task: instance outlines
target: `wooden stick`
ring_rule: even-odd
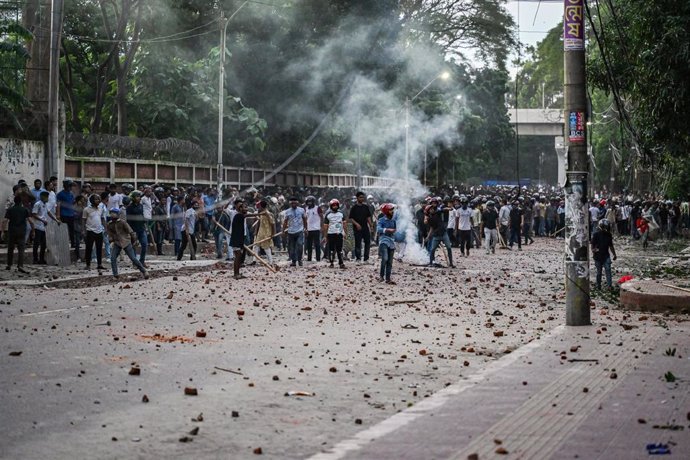
[[[449,260],[447,254],[446,255],[446,250],[448,249],[445,245],[445,243],[442,243],[443,248],[442,251],[443,256],[447,266],[450,266]],[[441,247],[441,245],[438,246]]]
[[[254,241],[253,243],[254,245],[258,245],[267,241],[271,240],[276,237],[281,235],[282,233],[283,232],[279,232],[272,236],[264,238],[264,239],[258,241]]]
[[[231,373],[238,375],[244,375],[240,372],[229,369],[224,368],[216,366],[214,366],[214,369],[226,372]]]
[[[195,257],[193,246],[192,247],[191,240],[192,236],[190,234],[188,230],[188,228],[185,223],[185,229],[187,244],[190,253],[190,257]]]
[[[270,237],[268,237],[258,241],[254,241],[252,245],[257,245],[270,240],[282,234],[282,232],[279,232]],[[216,225],[222,229],[225,233],[231,233],[230,231],[220,224],[221,223],[216,222]]]
[[[253,256],[263,265],[270,271],[273,273],[276,273],[276,270],[265,261],[256,253],[251,249],[248,246],[244,245],[244,249],[248,252]]]
[[[423,301],[423,299],[412,299],[408,300],[392,300],[388,301],[389,306],[390,305],[405,304],[411,303],[410,304],[418,303]]]
[[[562,228],[555,232],[550,235],[552,237],[556,235],[565,229],[565,227],[562,227]]]
[[[498,237],[500,245],[504,248],[507,247],[507,246],[504,240],[503,239],[500,229],[500,226],[497,232]]]
[[[690,289],[685,288],[668,284],[664,283],[662,283],[662,285],[667,287],[690,293]]]
[[[231,232],[218,222],[216,220],[215,225],[216,225],[222,229],[225,233],[231,233]]]

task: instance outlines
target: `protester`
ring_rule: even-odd
[[[84,269],[89,270],[91,266],[93,248],[95,245],[95,252],[98,270],[104,270],[102,263],[103,236],[105,229],[105,222],[99,208],[101,200],[99,195],[93,193],[89,198],[89,206],[82,211],[83,226],[86,232],[85,243],[85,255],[84,260],[86,264]]]
[[[520,205],[519,200],[514,200],[511,207],[509,212],[510,226],[510,235],[509,248],[512,249],[514,243],[517,243],[518,251],[522,251],[521,244],[521,230],[524,224],[523,217],[523,211]]]
[[[346,235],[345,222],[344,214],[340,210],[340,202],[336,199],[332,199],[329,203],[329,210],[325,215],[323,221],[323,234],[326,235],[326,242],[328,247],[329,267],[333,269],[335,254],[337,256],[341,270],[345,268],[343,257],[343,240]]]
[[[510,221],[510,215],[511,207],[506,199],[501,201],[502,205],[499,211],[499,240],[501,249],[510,249],[508,245],[509,241]]]
[[[307,223],[307,239],[306,243],[307,261],[312,261],[312,255],[314,252],[316,262],[321,261],[321,236],[320,238],[323,221],[323,213],[320,207],[316,205],[316,198],[310,195],[305,199],[306,208],[305,208]]]
[[[145,268],[149,268],[146,262],[146,258],[148,246],[148,238],[144,212],[144,207],[142,203],[142,194],[138,191],[133,191],[130,195],[131,202],[127,207],[127,221],[136,234],[140,247],[140,255],[139,260]]]
[[[201,207],[198,201],[192,201],[191,208],[187,209],[184,214],[182,227],[181,228],[181,245],[178,253],[177,254],[177,261],[181,260],[189,243],[191,252],[190,256],[190,260],[196,260],[197,242],[195,234],[195,228],[198,216],[199,216],[199,210]]]
[[[269,265],[274,265],[273,254],[272,250],[274,246],[273,239],[273,231],[275,227],[275,222],[273,216],[268,209],[268,202],[265,200],[260,200],[257,206],[258,212],[258,219],[257,221],[258,229],[256,233],[256,238],[259,248],[266,254]]]
[[[462,194],[457,201],[459,206],[455,209],[454,216],[454,225],[456,233],[459,234],[459,244],[462,256],[469,257],[472,237],[472,228],[474,224],[473,219],[473,211],[468,206],[468,200],[466,196]]]
[[[497,225],[498,219],[498,214],[495,209],[494,201],[490,200],[486,202],[487,208],[482,215],[482,222],[484,230],[486,254],[495,253],[495,248],[498,237]]]
[[[373,226],[373,214],[369,205],[366,201],[366,195],[359,190],[356,194],[356,201],[350,209],[349,214],[349,220],[352,224],[354,228],[353,232],[354,236],[354,247],[355,263],[358,264],[362,262],[368,263],[370,253],[371,239],[371,229]],[[362,255],[362,243],[364,243],[364,252]]]
[[[65,180],[63,183],[63,190],[57,194],[57,210],[56,215],[61,222],[65,223],[68,229],[69,241],[70,246],[73,250],[76,246],[75,234],[74,229],[75,213],[74,209],[75,199],[72,189],[74,183],[70,180]]]
[[[455,268],[453,261],[451,244],[442,215],[435,206],[432,205],[428,210],[428,214],[426,223],[429,227],[429,233],[428,238],[431,242],[429,254],[429,266],[433,266],[435,258],[435,252],[439,245],[443,242],[446,248],[448,257],[448,264],[450,268]]]
[[[235,210],[234,216],[232,217],[230,243],[234,253],[233,270],[234,278],[238,280],[246,277],[240,274],[240,269],[243,262],[245,251],[244,246],[246,231],[246,225],[245,218],[247,211],[245,203],[241,200],[236,200],[234,204]]]
[[[605,270],[607,286],[610,290],[612,287],[611,259],[609,249],[613,256],[613,260],[617,259],[616,253],[614,247],[610,224],[607,219],[603,219],[598,222],[599,231],[594,234],[591,241],[591,245],[596,268],[596,288],[601,290],[602,268]]]
[[[25,235],[27,225],[30,225],[32,232],[34,227],[30,218],[31,216],[27,208],[22,204],[22,200],[20,196],[15,196],[13,206],[8,209],[5,214],[5,218],[8,219],[8,237],[7,260],[6,270],[10,270],[13,262],[13,253],[16,246],[18,254],[17,261],[17,271],[24,274],[30,273],[23,268],[24,254],[26,242]]]
[[[127,222],[125,217],[121,217],[119,208],[114,208],[110,210],[110,221],[107,226],[107,230],[109,239],[113,244],[111,255],[111,266],[114,279],[119,279],[117,260],[121,251],[124,251],[136,268],[140,270],[146,280],[149,278],[148,272],[136,256],[133,246],[136,240],[136,234]]]
[[[32,220],[34,225],[33,246],[33,263],[43,265],[47,264],[45,257],[47,243],[46,236],[46,227],[48,224],[48,217],[59,225],[61,223],[52,212],[48,209],[49,193],[45,190],[40,193],[39,198],[34,205],[32,211]]]
[[[377,232],[379,244],[378,248],[380,257],[380,270],[379,281],[384,281],[388,284],[396,284],[391,279],[392,269],[395,247],[394,235],[397,230],[397,223],[393,215],[394,205],[389,203],[381,205],[381,215],[377,222]]]
[[[285,216],[283,224],[283,232],[287,234],[288,240],[288,250],[291,263],[290,267],[295,267],[298,263],[301,267],[303,264],[302,259],[304,240],[304,236],[307,231],[307,222],[305,208],[298,207],[299,199],[293,195],[288,202],[290,206],[285,212]]]

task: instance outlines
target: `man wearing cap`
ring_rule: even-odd
[[[71,248],[75,248],[76,244],[74,227],[75,211],[74,212],[75,197],[72,191],[73,181],[69,180],[63,180],[63,190],[57,194],[56,198],[57,200],[57,211],[56,215],[59,220],[67,225],[70,244]]]

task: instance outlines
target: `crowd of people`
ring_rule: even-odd
[[[98,270],[104,270],[103,255],[109,261],[113,276],[118,277],[118,263],[122,252],[148,278],[147,256],[152,251],[161,256],[165,250],[181,261],[189,251],[189,259],[196,259],[199,243],[211,243],[217,258],[233,262],[234,277],[241,278],[240,267],[258,260],[275,271],[277,253],[286,252],[290,267],[302,266],[305,261],[326,261],[330,267],[344,268],[347,261],[369,265],[373,246],[377,246],[381,281],[394,283],[391,277],[393,260],[404,256],[409,240],[408,226],[415,226],[415,243],[425,248],[429,258],[424,264],[436,265],[436,251],[443,245],[447,266],[455,267],[452,248],[459,248],[461,257],[469,257],[471,249],[483,249],[486,254],[495,254],[496,248],[509,250],[532,244],[537,237],[563,238],[566,221],[565,197],[559,189],[535,189],[511,187],[440,187],[415,203],[383,188],[369,194],[345,188],[275,187],[271,186],[242,190],[227,186],[220,195],[215,187],[143,185],[136,189],[130,184],[112,184],[99,193],[89,184],[63,180],[61,191],[57,192],[58,179],[52,176],[48,181],[35,180],[32,188],[23,180],[13,187],[13,196],[7,205],[3,229],[8,245],[7,270],[13,265],[15,247],[18,251],[17,270],[26,273],[23,261],[25,245],[32,244],[34,264],[46,264],[46,227],[65,225],[70,248],[87,271],[94,261]],[[612,234],[610,249],[615,235],[640,239],[644,248],[651,237],[675,238],[690,229],[688,202],[625,194],[616,196],[595,193],[589,208],[590,238],[599,245],[594,236],[601,228]],[[610,286],[610,264],[602,261]],[[597,263],[600,285],[601,269]]]

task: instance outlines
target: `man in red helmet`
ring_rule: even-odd
[[[329,203],[329,210],[324,217],[323,233],[325,234],[328,247],[328,255],[330,263],[330,268],[334,268],[334,255],[337,254],[340,269],[346,268],[343,261],[343,241],[346,234],[346,230],[344,224],[344,216],[340,209],[340,202],[336,199],[332,199]]]
[[[391,279],[392,265],[395,248],[395,243],[393,235],[395,234],[397,227],[393,214],[394,210],[394,205],[390,203],[384,203],[381,207],[382,216],[378,219],[377,228],[377,233],[379,237],[379,253],[381,261],[379,281],[383,281],[385,277],[385,282],[389,284],[396,284]]]

